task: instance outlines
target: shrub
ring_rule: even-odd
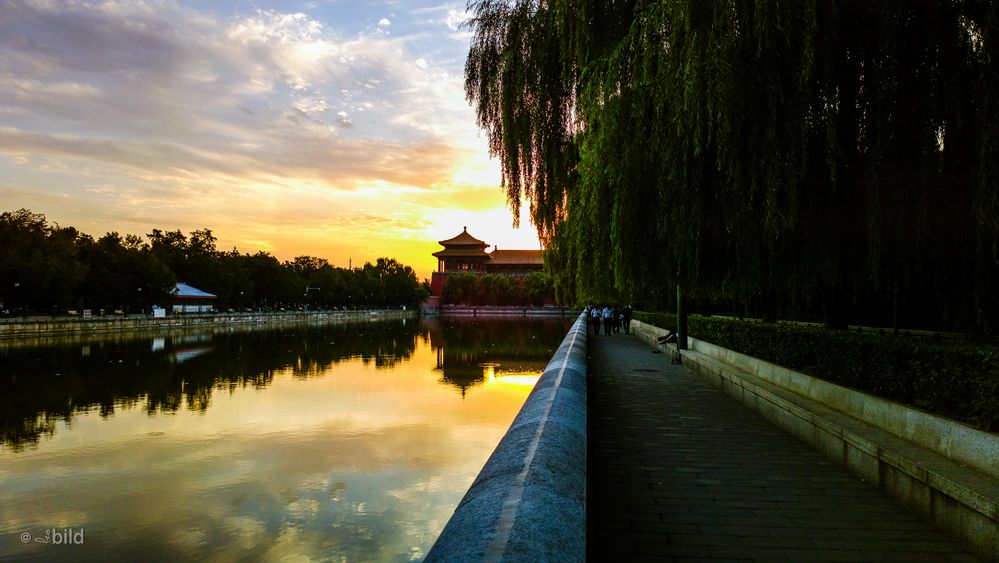
[[[832,382],[968,423],[988,431],[999,431],[999,347],[964,341],[942,341],[938,338],[890,333],[836,331],[820,327],[785,323],[772,324],[749,320],[691,316],[688,320],[689,336]],[[668,313],[637,312],[635,316],[638,320],[664,328],[676,329],[676,315]]]

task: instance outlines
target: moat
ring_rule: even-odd
[[[479,319],[402,320],[232,331],[100,336],[57,339],[42,348],[12,341],[0,342],[0,490],[0,558],[51,560],[283,559],[403,561],[422,558],[515,415],[568,328],[568,320]],[[61,535],[81,542],[52,542]]]

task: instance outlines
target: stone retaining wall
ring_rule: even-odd
[[[512,424],[463,498],[427,556],[426,561],[585,561],[586,481],[586,320],[581,314],[558,349]]]
[[[682,360],[688,368],[793,435],[815,447],[885,493],[896,498],[916,513],[965,541],[989,561],[999,561],[999,436],[978,430],[969,426],[818,379],[696,339],[688,338],[689,350],[682,351]],[[633,320],[634,332],[656,347],[656,339],[667,331]]]
[[[544,306],[480,306],[448,305],[437,308],[436,312],[443,316],[552,316],[569,317],[577,312],[566,307]]]
[[[302,322],[323,322],[352,319],[385,318],[409,318],[415,316],[416,311],[386,310],[328,311],[262,313],[234,313],[173,315],[166,318],[154,318],[147,316],[115,317],[101,317],[89,319],[72,319],[6,320],[0,323],[0,339],[94,333],[127,332],[154,330],[173,330],[200,327],[263,324],[280,324]]]

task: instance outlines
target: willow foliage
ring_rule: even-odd
[[[689,286],[701,305],[766,316],[824,317],[832,324],[893,321],[963,329],[995,330],[999,305],[992,289],[999,280],[999,113],[996,49],[999,9],[995,0],[868,1],[682,0],[485,0],[471,3],[473,38],[466,68],[466,92],[503,166],[504,187],[513,208],[528,200],[532,218],[549,250],[549,264],[560,296],[567,300],[635,299],[650,307],[669,306],[677,282]]]

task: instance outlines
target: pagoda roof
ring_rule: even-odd
[[[181,282],[178,282],[169,293],[175,297],[181,298],[204,299],[213,299],[218,297],[216,295],[201,290]]]
[[[443,246],[456,245],[473,245],[485,247],[489,245],[467,233],[467,227],[464,227],[463,232],[448,240],[438,241],[439,244]]]
[[[488,255],[491,257],[490,264],[518,264],[543,265],[543,250],[502,250],[496,249]]]
[[[484,250],[471,248],[446,248],[431,255],[440,258],[463,257],[477,257],[488,258],[489,256]]]

